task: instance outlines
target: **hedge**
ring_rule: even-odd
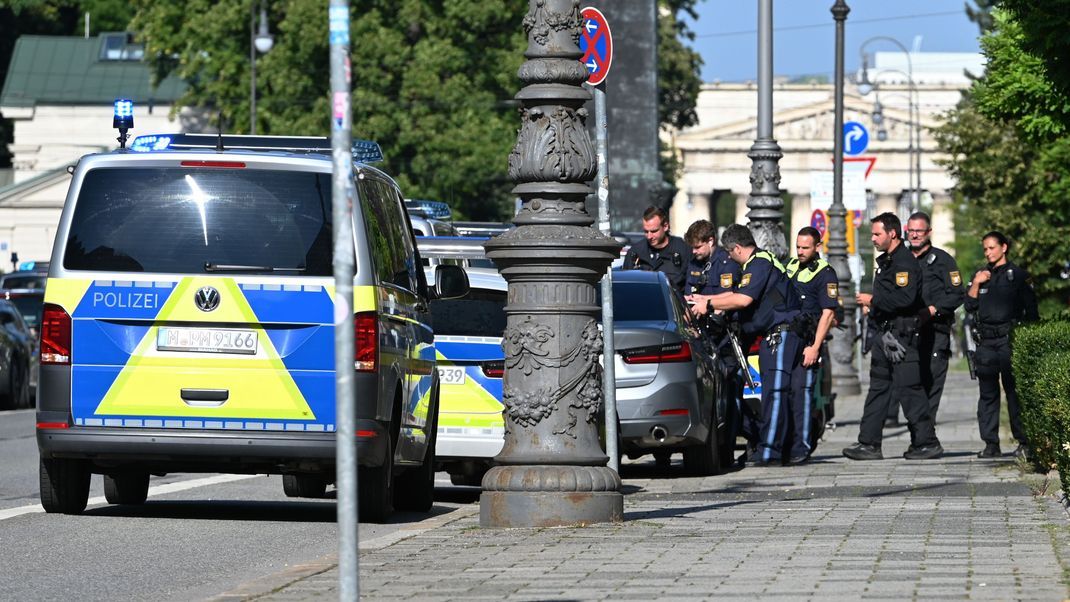
[[[1034,453],[1035,462],[1044,470],[1057,467],[1060,471],[1064,491],[1070,492],[1070,317],[1064,315],[1059,318],[1019,327],[1014,332],[1012,362],[1025,432]]]

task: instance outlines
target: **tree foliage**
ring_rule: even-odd
[[[1070,0],[1000,0],[999,7],[1008,12],[1019,26],[1018,40],[1023,50],[1042,60],[1045,67],[1045,73],[1052,83],[1064,94],[1070,93],[1070,38],[1067,34],[1067,28],[1070,23]]]
[[[965,11],[969,20],[977,24],[981,34],[988,32],[993,28],[994,24],[992,13],[998,1],[999,0],[973,0],[973,7],[968,1],[965,5]]]
[[[686,44],[694,40],[694,34],[678,16],[682,11],[696,19],[694,8],[695,0],[659,0],[658,35],[658,72],[659,118],[662,125],[678,129],[696,125],[698,121],[695,107],[701,84],[700,74],[703,63],[700,55]]]
[[[355,0],[350,3],[354,136],[378,140],[386,156],[385,168],[396,177],[408,197],[449,201],[460,216],[481,219],[503,219],[512,207],[506,159],[515,141],[518,124],[513,97],[520,84],[516,76],[527,43],[521,25],[528,3],[509,0]],[[186,94],[177,104],[223,110],[227,131],[248,132],[250,120],[250,26],[260,0],[246,0],[220,3],[213,0],[134,0],[136,14],[132,26],[144,43],[158,79],[173,71],[190,84]],[[307,0],[271,0],[268,7],[275,48],[257,59],[257,133],[321,135],[329,134],[327,3]],[[698,84],[698,57],[683,45],[687,28],[675,19],[677,11],[691,11],[696,0],[663,0],[659,65],[667,86],[660,87],[661,118],[672,125],[693,123]]]

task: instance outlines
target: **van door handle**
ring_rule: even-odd
[[[229,398],[229,390],[225,389],[205,389],[181,388],[181,397],[186,404],[191,406],[206,407],[214,407],[219,406],[226,402]]]

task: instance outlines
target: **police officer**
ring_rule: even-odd
[[[890,394],[900,399],[907,419],[912,443],[904,455],[906,459],[933,459],[942,456],[943,450],[936,436],[919,364],[919,311],[925,307],[921,297],[922,269],[901,239],[901,221],[893,213],[884,213],[872,219],[871,234],[874,245],[882,253],[877,259],[872,294],[859,293],[856,297],[858,304],[869,309],[871,320],[876,324],[880,337],[873,346],[870,373],[870,388],[864,405],[857,444],[843,449],[843,455],[854,460],[882,460],[882,429]]]
[[[623,269],[637,269],[647,271],[660,271],[666,274],[671,285],[683,295],[687,271],[687,266],[691,258],[690,248],[680,237],[670,236],[670,225],[665,210],[652,206],[643,213],[643,227],[645,239],[631,246],[625,257]]]
[[[783,448],[792,408],[792,374],[801,357],[804,343],[795,330],[797,319],[801,314],[801,302],[781,264],[771,253],[757,248],[752,234],[747,227],[734,223],[723,231],[721,243],[733,261],[742,266],[741,278],[733,291],[710,297],[696,295],[693,310],[700,314],[710,310],[738,311],[745,350],[755,339],[760,338],[759,362],[762,384],[762,414],[759,430],[758,448],[751,462],[757,467],[785,461],[789,464],[805,462],[806,448],[787,450]],[[798,442],[801,432],[797,432],[794,439]]]
[[[835,271],[827,261],[820,257],[821,233],[813,227],[804,227],[797,233],[796,246],[797,256],[789,260],[786,270],[801,298],[806,330],[801,361],[792,377],[793,397],[801,400],[796,406],[797,413],[792,416],[796,425],[801,425],[803,439],[793,443],[793,453],[805,451],[807,458],[813,451],[810,440],[811,413],[815,410],[814,391],[820,367],[819,362],[826,337],[835,322],[836,312],[839,308],[838,279]]]
[[[948,363],[951,353],[950,341],[955,318],[955,311],[965,300],[965,290],[960,272],[956,262],[947,252],[931,245],[931,220],[928,214],[920,211],[909,216],[906,232],[911,251],[920,264],[922,271],[922,300],[926,307],[921,311],[921,318],[925,325],[922,329],[919,344],[923,382],[929,402],[931,417],[935,422],[947,373]],[[890,422],[897,423],[899,403],[893,398],[890,403],[886,424]]]
[[[975,313],[974,331],[979,341],[975,355],[977,377],[979,382],[978,421],[980,436],[987,446],[977,455],[982,458],[1000,457],[1001,453],[998,434],[1000,405],[999,382],[1001,378],[1006,395],[1012,434],[1019,444],[1014,453],[1021,458],[1029,454],[1028,443],[1022,427],[1014,376],[1011,369],[1010,335],[1016,323],[1039,320],[1037,301],[1027,272],[1007,259],[1009,241],[1001,232],[991,231],[982,238],[983,251],[988,264],[974,275],[965,302],[967,312]]]
[[[713,295],[730,292],[739,279],[740,267],[730,258],[728,253],[717,245],[716,228],[707,220],[698,220],[689,227],[684,236],[684,240],[690,249],[692,255],[687,267],[685,295],[699,294],[704,295]]]

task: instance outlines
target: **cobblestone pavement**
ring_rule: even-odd
[[[1013,458],[980,461],[975,413],[977,388],[965,374],[951,373],[943,402],[937,431],[947,452],[941,460],[909,461],[900,458],[909,441],[905,427],[885,430],[884,461],[853,462],[840,456],[841,448],[855,441],[862,402],[859,396],[839,400],[836,429],[826,433],[811,463],[797,467],[747,468],[716,477],[686,478],[677,461],[668,472],[658,472],[649,460],[625,464],[625,523],[571,528],[489,530],[478,528],[478,503],[384,542],[371,542],[360,556],[360,592],[365,599],[494,600],[760,599],[764,600],[889,599],[1065,600],[1070,578],[1070,531],[1064,507],[1053,497],[1035,497],[1021,479]],[[307,600],[337,598],[337,564],[332,558],[253,582],[218,599]]]

